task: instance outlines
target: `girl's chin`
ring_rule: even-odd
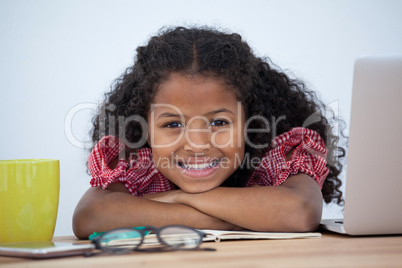
[[[188,186],[184,185],[181,187],[178,185],[180,189],[184,192],[191,194],[197,194],[206,192],[214,189],[218,187],[219,186]]]

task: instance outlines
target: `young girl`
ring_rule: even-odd
[[[342,167],[338,158],[344,156],[344,150],[336,145],[337,140],[328,121],[323,115],[325,108],[313,92],[306,90],[302,82],[290,78],[268,61],[255,56],[245,41],[238,34],[229,34],[206,28],[179,28],[167,30],[152,38],[147,45],[138,48],[134,64],[116,82],[94,120],[93,140],[95,145],[89,157],[88,166],[92,176],[90,188],[77,205],[73,219],[73,229],[78,238],[87,238],[89,234],[116,228],[150,225],[158,227],[170,224],[182,224],[201,229],[246,229],[260,231],[302,232],[315,230],[320,222],[323,202],[342,201],[338,176]]]

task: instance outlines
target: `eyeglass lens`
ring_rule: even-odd
[[[200,245],[201,241],[201,236],[196,230],[188,228],[180,227],[168,227],[160,229],[159,235],[160,239],[167,245],[173,248],[188,249],[192,249],[196,248]]]
[[[124,229],[122,230],[116,230],[106,234],[102,236],[102,237],[99,242],[100,242],[100,246],[105,249],[125,249],[132,250],[136,248],[142,243],[142,239],[143,239],[142,235],[139,231],[135,230]]]

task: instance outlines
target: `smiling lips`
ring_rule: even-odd
[[[194,164],[179,162],[178,165],[179,167],[182,171],[182,173],[190,177],[198,178],[202,177],[206,177],[212,174],[218,169],[218,165],[220,161],[221,160],[214,160],[214,161],[207,163],[200,163]]]

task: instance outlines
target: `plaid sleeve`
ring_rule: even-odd
[[[289,176],[297,174],[301,172],[311,176],[318,184],[321,188],[330,170],[326,166],[326,160],[327,150],[323,140],[317,132],[309,129],[299,127],[291,129],[290,131],[282,134],[274,139],[271,143],[271,148],[262,159],[260,165],[258,166],[248,182],[248,186],[255,185],[281,185]],[[294,148],[289,161],[287,161],[286,156]]]
[[[122,182],[126,180],[125,176],[125,172],[128,167],[128,163],[123,159],[119,161],[115,169],[112,170],[108,165],[112,160],[118,157],[119,153],[124,149],[125,145],[116,138],[112,136],[105,136],[96,144],[88,158],[88,168],[92,176],[90,183],[93,187],[103,186],[102,187],[104,190],[109,184],[117,182]]]
[[[117,166],[112,170],[108,165],[112,160],[119,156],[119,153],[125,148],[125,144],[118,139],[112,136],[104,136],[96,145],[89,156],[88,163],[88,167],[92,177],[90,183],[92,187],[97,187],[101,186],[105,190],[110,184],[119,182],[123,183],[132,195],[141,196],[148,193],[154,193],[166,191],[174,189],[174,185],[159,172],[153,161],[151,149],[147,148],[143,148],[139,149],[130,155],[130,164],[124,159],[119,159]]]

